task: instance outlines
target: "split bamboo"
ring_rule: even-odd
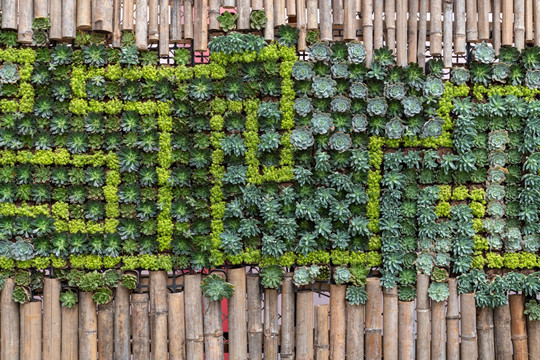
[[[540,0],[534,0],[533,6],[534,16],[534,44],[539,47],[540,43]]]
[[[310,291],[299,291],[297,294],[297,298],[296,309],[302,309],[302,311],[297,311],[296,316],[296,360],[311,360],[314,356],[314,349],[313,326],[314,319],[313,308],[313,293]]]
[[[204,347],[203,322],[201,304],[201,300],[202,294],[200,286],[201,284],[201,274],[194,274],[192,275],[186,275],[184,280],[185,308],[185,318],[190,320],[189,327],[190,331],[186,331],[186,354],[188,359],[193,360],[204,360]]]
[[[167,273],[164,271],[151,271],[149,276],[150,290],[150,314],[151,336],[151,348],[152,360],[161,360],[167,359],[167,318],[168,314],[167,297]]]
[[[91,5],[91,0],[77,0],[76,5],[77,22],[76,23],[77,30],[89,30],[92,28],[91,13],[92,8]]]
[[[493,7],[492,14],[493,18],[492,21],[492,27],[493,47],[497,56],[501,46],[501,21],[500,17],[501,11],[501,0],[493,0]]]
[[[275,1],[274,6],[275,14],[275,26],[278,27],[285,24],[286,20],[286,9],[285,0],[273,0]],[[305,0],[303,1],[305,4]]]
[[[223,343],[223,335],[221,319],[221,310],[219,301],[211,301],[205,297],[203,298],[204,308],[204,334],[205,356],[207,360],[224,360]]]
[[[397,16],[396,24],[397,30],[397,62],[398,66],[406,66],[407,62],[407,0],[397,0],[396,12]]]
[[[414,330],[415,310],[415,305],[414,301],[399,301],[399,318],[398,327],[399,341],[398,345],[399,357],[400,360],[415,360],[414,347],[414,340],[415,334]]]
[[[524,313],[524,294],[513,294],[509,296],[509,305],[511,317],[511,335],[513,346],[513,360],[528,360],[529,358],[528,352],[526,319]]]
[[[494,337],[493,312],[494,311],[486,307],[487,308],[479,308],[477,315],[477,323],[478,345],[478,355],[479,360],[491,360],[495,359],[495,355],[494,348],[495,346]]]
[[[147,20],[148,22],[147,14],[147,10],[148,0],[137,0],[136,5],[136,15],[135,38],[135,43],[139,50],[143,50],[147,49],[148,45],[148,35]]]
[[[320,41],[333,41],[332,26],[332,19],[331,4],[331,0],[320,0],[319,3],[320,11],[319,9],[320,19]]]
[[[208,23],[207,14],[208,0],[195,0],[194,5],[194,18],[197,19],[196,26],[194,30],[193,42],[194,50],[197,51],[207,51],[208,31]]]
[[[429,278],[426,274],[419,274],[417,278],[417,308],[416,313],[417,321],[417,336],[416,355],[418,359],[423,359],[430,360],[430,350],[431,330],[430,319],[431,315],[430,311],[430,300],[428,296]]]
[[[466,28],[467,26],[466,34],[467,42],[476,42],[478,39],[478,34],[477,11],[477,7],[476,0],[466,0]]]
[[[19,7],[25,11],[19,11],[18,42],[22,44],[31,44],[33,40],[32,41],[33,32],[32,28],[33,14],[32,0],[19,0]]]
[[[133,31],[134,29],[134,21],[133,17],[134,11],[134,1],[132,0],[123,0],[123,9],[122,26],[122,30],[127,31]]]
[[[132,346],[133,360],[148,360],[150,353],[149,341],[150,335],[149,318],[149,314],[148,310],[149,306],[149,298],[148,294],[132,294],[131,299],[131,320],[132,340],[133,338]]]
[[[476,310],[474,293],[460,294],[461,323],[461,358],[464,359],[469,358],[473,355],[473,360],[477,359],[477,346],[476,323]]]
[[[115,339],[114,335],[114,316],[113,303],[112,301],[106,304],[102,304],[98,306],[98,320],[97,324],[98,342],[98,353],[100,359],[113,359],[114,355],[114,343]]]
[[[305,0],[297,0],[297,27],[299,31],[298,43],[297,47],[298,51],[305,51],[307,46],[306,41],[307,30],[306,5]]]
[[[331,284],[330,287],[330,359],[345,359],[346,331],[346,310],[345,301],[346,285],[337,285]]]
[[[50,15],[48,15],[47,8],[47,1],[34,2],[34,17],[49,17],[50,22],[49,35],[50,40],[62,40],[62,0],[50,0]],[[44,2],[44,6],[42,5]],[[41,4],[37,6],[37,4]]]
[[[184,38],[188,40],[194,39],[193,38],[194,31],[193,16],[193,0],[184,0],[184,34]]]
[[[436,56],[440,56],[442,53],[442,24],[441,20],[442,8],[442,0],[430,0],[430,51],[431,55]]]
[[[118,48],[122,46],[121,42],[122,34],[120,22],[121,4],[121,0],[113,0],[113,28],[112,39],[111,43],[113,47]],[[133,18],[133,11],[131,17]]]
[[[97,318],[96,305],[92,298],[93,294],[90,292],[80,292],[79,295],[79,360],[97,360]]]
[[[129,302],[130,298],[130,290],[125,288],[121,283],[119,283],[116,292],[114,302],[114,342],[115,360],[129,359],[131,355],[130,352],[130,306]]]
[[[170,37],[170,41],[174,43],[181,42],[183,35],[182,12],[182,0],[172,0],[171,11]]]
[[[62,0],[62,39],[67,40],[74,39],[76,36],[76,0]]]
[[[356,0],[344,0],[344,21],[343,40],[356,40]],[[376,27],[375,30],[380,32],[380,48],[382,45],[382,2],[377,2],[381,6],[376,6],[375,10],[375,18],[377,21],[377,15],[381,16],[381,22],[380,27]],[[377,38],[377,34],[375,37]]]
[[[278,346],[279,334],[278,311],[278,294],[276,289],[265,289],[264,294],[264,304],[265,302],[264,310],[264,359],[277,360],[278,358]]]
[[[362,19],[362,32],[364,44],[366,51],[366,63],[369,67],[373,58],[373,24],[372,20],[373,4],[373,0],[363,0],[362,3],[361,15]]]
[[[393,51],[396,47],[396,24],[395,11],[396,7],[395,2],[397,0],[385,0],[385,16],[386,38],[386,45],[389,49]],[[418,0],[412,0],[413,2]]]
[[[464,54],[466,51],[466,29],[465,25],[466,21],[466,16],[462,16],[465,14],[465,0],[455,0],[455,14],[463,14],[455,16],[455,31],[454,52],[457,54]]]
[[[329,352],[328,319],[328,305],[324,304],[325,305],[316,305],[315,308],[315,360],[329,360]]]
[[[168,300],[169,316],[168,321],[169,343],[169,352],[170,360],[186,360],[185,348],[186,342],[186,334],[184,313],[185,309],[184,296],[184,292],[178,293],[168,293]]]
[[[246,304],[246,269],[242,267],[240,268],[230,269],[227,274],[228,280],[234,287],[234,293],[228,302],[229,340],[229,355],[232,359],[243,360],[247,360],[247,349]]]
[[[217,18],[220,14],[220,7],[221,1],[219,0],[209,0],[208,18],[209,20],[208,27],[209,31],[215,31],[220,30],[220,24]]]
[[[502,0],[502,45],[513,45],[513,22],[514,18],[513,7],[513,0]]]
[[[431,353],[432,359],[437,360],[446,360],[446,326],[445,313],[446,301],[431,301],[432,313],[432,320],[431,327],[432,325],[431,336]]]
[[[318,17],[319,19],[318,12],[318,1],[316,0],[307,0],[307,29],[310,30],[317,30],[318,28]]]
[[[511,338],[511,328],[510,309],[508,304],[502,307],[496,307],[493,311],[489,310],[492,314],[488,316],[488,321],[491,321],[492,330],[491,331],[493,339],[489,344],[483,344],[483,342],[479,332],[479,341],[478,345],[479,355],[488,349],[484,349],[489,345],[490,349],[489,350],[494,356],[496,360],[510,359],[512,356],[513,349]],[[485,358],[480,357],[480,359],[488,359],[487,355]],[[480,326],[479,320],[477,320],[478,324]]]
[[[528,345],[529,357],[531,359],[540,359],[540,321],[532,321],[528,320],[527,323]]]
[[[365,304],[357,305],[351,305],[348,301],[346,305],[347,323],[347,332],[346,347],[347,357],[350,359],[364,359],[364,339],[365,323],[364,319],[365,313]]]
[[[524,48],[525,44],[525,0],[514,0],[514,39],[515,47],[520,50]]]
[[[281,302],[281,336],[280,347],[281,351],[280,355],[282,360],[292,360],[295,356],[295,323],[294,325],[295,317],[294,318],[295,310],[295,300],[294,285],[292,279],[293,273],[289,272],[284,275],[282,287]]]
[[[79,325],[78,309],[79,305],[76,304],[73,308],[61,307],[61,360],[78,360],[78,323]]]
[[[259,282],[259,274],[247,275],[247,286],[248,308],[248,341],[250,360],[262,360],[262,344],[263,330],[261,316],[261,294]]]
[[[169,56],[169,0],[160,0],[160,9],[159,16],[160,20],[159,25],[159,56]]]
[[[383,292],[383,335],[383,356],[385,360],[398,360],[399,348],[398,324],[399,320],[398,299],[397,286]]]
[[[112,33],[113,27],[113,0],[104,0],[100,1],[92,1],[92,30],[94,31],[106,33]]]
[[[365,325],[365,355],[367,360],[382,359],[382,298],[380,282],[379,278],[371,277],[373,278],[368,278],[366,286],[368,297],[366,304]]]
[[[271,41],[274,40],[274,25],[275,27],[274,17],[273,0],[264,0],[264,8],[267,19],[267,23],[265,28],[264,31],[264,36],[265,40]]]
[[[20,352],[20,358],[26,360],[41,360],[42,348],[42,303],[39,301],[32,301],[24,304],[20,306],[20,322],[21,320],[20,329],[21,329],[20,340],[21,345]]]
[[[409,0],[409,13],[408,28],[407,32],[408,36],[408,63],[412,62],[416,63],[417,59],[418,45],[417,41],[418,31],[418,16],[417,18],[418,10],[418,0]]]
[[[526,30],[525,39],[526,43],[533,43],[534,41],[534,18],[533,1],[535,0],[525,0],[525,26]]]
[[[427,35],[427,16],[428,0],[419,0],[419,12],[418,43],[418,51],[417,60],[420,67],[424,68],[426,61],[426,55],[425,55]]]
[[[344,0],[334,0],[332,1],[333,9],[332,7],[333,19],[333,24],[338,25],[343,25],[344,21]]]
[[[238,0],[238,15],[237,28],[240,30],[249,30],[250,28],[250,1],[248,0]]]
[[[61,312],[62,312],[59,299],[60,295],[61,285],[60,281],[56,279],[46,278],[44,279],[43,300],[43,358],[51,360],[60,360],[61,356],[61,332],[58,330],[61,329]]]
[[[447,304],[446,319],[447,338],[446,341],[446,358],[449,360],[460,360],[459,335],[459,306],[457,288],[457,278],[451,278],[448,280],[449,292],[449,296]]]
[[[478,0],[477,4],[478,14],[478,37],[480,41],[490,40],[489,39],[489,0]]]
[[[383,47],[383,1],[374,1],[374,25],[373,29],[374,33],[373,38],[374,36],[374,48],[377,49]],[[406,20],[407,14],[406,5],[405,7],[405,11],[404,15]],[[348,0],[353,4],[353,8],[355,5],[355,0]]]
[[[159,39],[159,33],[158,8],[159,0],[148,0],[148,41],[151,43],[156,43]]]

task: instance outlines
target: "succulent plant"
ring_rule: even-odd
[[[500,82],[505,83],[510,73],[510,66],[504,63],[497,63],[492,66],[492,80]]]
[[[311,60],[316,61],[322,61],[324,62],[329,61],[332,53],[327,43],[321,42],[322,43],[317,43],[308,48],[308,54]]]
[[[236,22],[238,18],[238,14],[236,13],[232,13],[228,11],[224,11],[221,15],[217,16],[217,19],[223,31],[227,33],[228,32],[235,29],[236,27]]]
[[[348,60],[351,62],[355,64],[359,64],[364,62],[366,57],[366,52],[365,47],[363,44],[355,42],[349,42],[348,44],[347,42]]]
[[[133,274],[126,273],[124,274],[123,274],[121,278],[122,286],[126,288],[127,289],[132,290],[136,289],[138,282],[137,276]]]
[[[349,74],[348,67],[346,63],[342,62],[337,62],[339,63],[336,63],[331,66],[331,70],[333,78],[338,79],[344,79],[348,78]]]
[[[314,93],[317,98],[330,98],[334,96],[336,92],[336,85],[337,85],[336,81],[329,77],[325,77],[315,76],[313,80],[312,87]]]
[[[421,113],[423,109],[423,105],[421,100],[417,97],[413,96],[407,96],[407,97],[402,98],[401,103],[403,107],[404,114],[409,117],[412,117]]]
[[[430,76],[425,80],[423,91],[425,96],[429,97],[438,98],[442,96],[444,92],[445,89],[444,84],[441,79],[440,79],[436,77]]]
[[[352,305],[358,305],[365,304],[368,298],[368,295],[364,287],[360,286],[353,286],[351,285],[347,287],[346,292],[346,300]]]
[[[267,22],[267,18],[264,10],[255,10],[251,12],[250,17],[250,27],[255,30],[261,30],[265,28],[266,28]]]
[[[341,132],[336,132],[330,137],[329,142],[330,148],[339,152],[343,152],[347,150],[351,147],[352,143],[351,139],[349,135]]]
[[[285,46],[290,47],[294,47],[298,41],[299,33],[299,29],[295,27],[288,25],[281,25],[278,30],[276,34],[278,43]]]
[[[24,261],[32,259],[34,255],[34,250],[32,244],[28,241],[22,239],[22,238],[18,237],[18,240],[14,243],[11,244],[10,257],[18,261]]]
[[[496,150],[504,150],[509,141],[508,132],[503,130],[496,130],[498,131],[493,131],[489,133],[488,138],[488,142],[489,148],[491,151]]]
[[[381,97],[374,97],[376,98],[372,98],[368,99],[367,107],[367,111],[370,116],[385,116],[388,108],[388,105],[385,99]]]
[[[300,81],[307,80],[311,80],[314,74],[313,69],[313,64],[309,62],[305,61],[298,61],[296,62],[295,62],[292,68],[292,75],[294,79]]]
[[[20,78],[20,75],[18,71],[17,65],[14,64],[10,62],[6,61],[0,68],[0,84],[13,84],[17,82]]]
[[[402,83],[392,83],[390,84],[386,84],[384,91],[384,96],[389,99],[392,100],[402,100],[405,96],[406,92],[405,87]]]
[[[264,288],[275,289],[279,288],[283,281],[283,268],[278,265],[270,265],[261,268],[261,273],[260,271],[261,279],[261,283]]]
[[[96,290],[92,297],[92,298],[96,304],[100,305],[109,303],[112,299],[112,291],[110,288],[106,287],[101,287]]]
[[[385,135],[390,139],[397,139],[401,138],[405,130],[405,126],[403,124],[402,120],[396,117],[386,123],[385,130]]]
[[[295,271],[293,277],[293,281],[296,286],[301,286],[308,285],[314,282],[319,274],[319,267],[315,265],[310,266],[312,267],[298,267]]]
[[[291,144],[295,147],[300,150],[306,150],[314,144],[314,138],[312,132],[307,128],[300,128],[293,130],[293,131],[290,137]]]
[[[231,284],[225,281],[223,277],[216,274],[212,274],[205,277],[201,283],[201,289],[205,297],[212,301],[220,301],[225,298],[227,299],[231,298],[234,293],[234,286]]]
[[[319,135],[328,133],[334,126],[332,118],[330,114],[317,112],[313,114],[310,124],[310,128],[313,133]]]
[[[63,291],[60,296],[60,301],[62,306],[71,309],[75,307],[75,306],[78,302],[78,297],[77,293],[72,291],[71,289],[66,289],[68,290]]]
[[[525,303],[525,307],[524,314],[529,316],[528,317],[529,321],[540,321],[540,304],[536,301],[538,300],[529,300],[529,301]]]
[[[317,29],[307,30],[306,41],[309,46],[310,46],[318,42],[319,42],[319,36],[320,34],[318,30]]]
[[[428,289],[428,293],[431,300],[438,302],[444,301],[448,298],[449,294],[449,291],[448,284],[443,282],[432,282],[429,287]]]
[[[486,64],[492,64],[495,59],[495,53],[494,49],[485,42],[482,42],[482,43],[475,46],[473,52],[474,59],[479,62]]]
[[[344,113],[349,111],[351,106],[351,101],[349,98],[342,96],[335,96],[331,101],[331,108],[332,112],[337,112]]]
[[[30,291],[28,287],[19,286],[15,286],[12,293],[12,300],[17,303],[22,304],[24,304],[30,301]]]
[[[348,268],[341,266],[335,268],[333,279],[334,277],[334,282],[339,285],[344,284],[349,282],[351,277],[351,274]]]
[[[349,90],[349,96],[354,99],[367,99],[368,95],[368,90],[367,86],[363,83],[359,82],[353,82],[350,87]]]
[[[353,116],[351,123],[352,130],[355,132],[364,132],[367,130],[368,124],[367,116],[364,114],[358,114]]]
[[[437,117],[429,120],[424,123],[422,131],[422,137],[439,137],[442,133],[444,122],[441,118]]]
[[[448,278],[448,272],[446,269],[437,267],[433,269],[432,275],[431,277],[433,281],[438,282],[445,282]]]
[[[539,87],[540,87],[540,70],[528,70],[526,74],[525,79],[525,83],[527,87],[535,89]]]
[[[463,85],[467,83],[470,79],[470,74],[469,70],[463,67],[453,67],[451,70],[451,74],[450,81],[456,85]]]
[[[294,108],[296,112],[299,116],[304,117],[308,115],[312,110],[313,112],[313,107],[310,99],[306,97],[300,97],[295,100]]]

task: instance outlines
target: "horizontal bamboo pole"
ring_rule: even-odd
[[[60,304],[60,298],[61,283],[58,279],[44,278],[43,299],[43,358],[51,360],[60,360],[61,356],[61,330],[60,332],[62,319],[61,316],[62,312]]]
[[[526,320],[524,313],[524,294],[514,294],[509,296],[509,303],[511,318],[511,329],[513,348],[513,360],[528,360],[529,358],[528,352]]]
[[[12,296],[13,290],[15,285],[13,279],[9,278],[5,282],[4,286],[1,292],[0,303],[0,360],[19,360],[20,343],[19,341],[20,331],[20,322],[19,305],[13,301]]]

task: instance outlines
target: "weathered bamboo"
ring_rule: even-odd
[[[336,25],[343,25],[344,23],[344,0],[333,0],[332,3],[333,23]]]
[[[495,357],[495,346],[494,337],[493,314],[493,310],[487,308],[479,308],[477,314],[477,321],[478,349],[478,360],[493,360]]]
[[[49,17],[50,22],[49,35],[50,40],[62,40],[62,0],[50,0],[50,14],[48,14],[47,7],[47,1],[34,1],[34,17]]]
[[[134,17],[133,19],[134,11],[134,1],[132,0],[123,0],[123,12],[122,25],[121,29],[125,31],[133,31],[134,29]]]
[[[419,19],[418,24],[419,22],[418,31],[418,51],[417,60],[420,67],[424,68],[426,61],[426,56],[425,52],[426,48],[427,32],[427,16],[428,0],[419,0]]]
[[[396,10],[395,0],[387,0],[384,2],[385,6],[385,17],[386,39],[386,45],[389,49],[393,51],[396,47],[396,20],[395,15],[396,13],[395,8]],[[416,0],[412,0],[411,2],[418,1]],[[416,19],[416,16],[413,17]]]
[[[113,29],[113,0],[104,0],[100,1],[92,1],[92,30],[94,31],[106,33],[112,33]]]
[[[513,360],[525,360],[529,359],[528,351],[526,319],[524,313],[524,294],[513,294],[509,296],[509,305],[511,317],[511,335],[513,347]]]
[[[453,51],[452,47],[453,37],[453,0],[444,0],[444,4],[443,41],[443,46],[444,50],[443,55],[444,66],[448,68],[452,67],[452,57]]]
[[[79,295],[79,360],[97,360],[97,318],[96,305],[92,298],[93,294],[90,292],[80,292]]]
[[[130,352],[130,306],[129,302],[130,298],[130,291],[120,284],[119,284],[116,290],[114,302],[114,344],[115,360],[129,359],[131,355]]]
[[[372,20],[373,4],[373,0],[366,0],[362,2],[362,7],[361,11],[362,21],[362,33],[365,47],[366,51],[366,64],[369,66],[373,58],[373,24]]]
[[[19,0],[19,7],[24,10],[19,12],[18,37],[18,42],[22,44],[31,44],[33,40],[32,39],[33,32],[32,28],[33,14],[32,0]]]
[[[79,322],[78,311],[78,305],[75,305],[73,308],[61,307],[61,360],[78,360],[78,326]]]
[[[407,27],[408,27],[407,33],[408,39],[408,63],[412,62],[416,63],[417,58],[418,46],[417,42],[418,30],[418,16],[417,18],[418,10],[418,0],[409,0],[409,18]]]
[[[264,5],[263,0],[252,0],[252,9],[253,11],[260,10],[264,10]]]
[[[513,45],[513,22],[514,18],[513,9],[513,0],[502,0],[502,45]]]
[[[148,0],[136,0],[136,14],[135,37],[135,43],[139,50],[146,50],[148,46],[148,32],[147,23],[148,19],[147,16],[147,12]]]
[[[257,274],[247,275],[247,286],[248,308],[248,341],[250,360],[262,360],[262,346],[263,330],[261,316],[261,295],[259,283],[259,277]]]
[[[298,51],[305,51],[307,46],[306,42],[307,28],[306,7],[305,9],[306,4],[305,0],[297,0],[297,27],[299,31],[298,46],[297,45]]]
[[[514,39],[515,47],[520,50],[525,46],[525,0],[514,0]]]
[[[159,25],[159,56],[169,56],[169,0],[160,0],[160,9],[159,16],[160,20]]]
[[[192,275],[186,275],[184,280],[185,308],[185,315],[186,319],[189,319],[189,331],[186,331],[186,355],[189,360],[204,360],[204,346],[203,323],[201,304],[201,300],[202,294],[200,286],[201,284],[201,274],[194,274]]]
[[[396,10],[397,18],[396,22],[397,32],[397,62],[398,66],[406,66],[407,62],[407,0],[396,0]]]
[[[436,56],[440,56],[442,53],[442,23],[441,19],[442,9],[442,0],[430,0],[430,51],[431,55]]]
[[[18,4],[17,0],[2,0],[1,3],[2,3],[1,7],[2,13],[2,29],[10,29],[17,30],[17,14],[18,8],[17,4]]]
[[[281,305],[281,329],[280,350],[281,348],[280,358],[284,360],[287,359],[292,360],[295,356],[295,323],[294,325],[295,317],[294,318],[295,310],[295,301],[294,286],[292,280],[293,273],[287,272],[284,277],[282,286]]]
[[[223,0],[222,6],[227,9],[230,9],[235,8],[236,4],[236,0]]]
[[[288,17],[292,17],[296,16],[296,1],[294,0],[287,0],[286,3],[287,13],[286,13]]]
[[[115,342],[114,333],[114,305],[112,301],[106,304],[102,304],[98,306],[97,335],[98,333],[98,353],[100,359],[113,359],[115,351],[114,350],[114,340]]]
[[[540,0],[534,0],[533,6],[534,16],[534,44],[539,47],[540,43]],[[501,1],[499,0],[494,0],[497,1]]]
[[[61,354],[61,330],[61,309],[59,297],[60,297],[61,283],[58,279],[44,278],[43,299],[43,358],[51,360],[60,360]]]
[[[419,274],[417,277],[417,308],[416,313],[417,321],[417,334],[416,355],[418,359],[430,359],[430,354],[431,326],[430,321],[431,315],[430,300],[428,296],[429,278],[426,274]]]
[[[159,38],[159,33],[158,8],[159,0],[148,0],[148,40],[150,43],[154,43],[158,42]]]
[[[310,30],[314,30],[318,29],[318,17],[319,19],[318,12],[318,1],[316,0],[307,0],[307,29]]]
[[[399,360],[415,360],[414,345],[414,341],[415,333],[414,329],[415,311],[415,305],[414,301],[399,301],[399,304],[398,341]]]
[[[491,322],[491,326],[495,330],[491,330],[493,339],[491,345],[492,349],[494,346],[494,357],[498,360],[509,359],[512,357],[513,347],[511,339],[511,322],[509,305],[508,304],[502,307],[497,307],[492,311],[492,315],[488,315],[487,316]],[[479,338],[478,343],[479,355],[486,350],[482,347],[488,346],[481,343],[480,331],[478,334]],[[488,357],[484,357],[483,359],[488,359]],[[481,356],[479,360],[483,360]],[[479,322],[478,318],[476,322]],[[491,316],[491,319],[488,317]]]
[[[20,358],[26,360],[41,360],[42,350],[42,305],[40,301],[35,301],[26,303],[20,306],[20,320],[21,322],[20,327],[21,331],[20,338],[20,342],[21,346],[20,351]]]
[[[131,322],[131,326],[133,342],[132,348],[133,360],[148,360],[150,353],[149,340],[150,336],[149,317],[148,306],[149,308],[149,298],[148,294],[132,294],[131,299],[131,309],[132,313]]]
[[[48,9],[48,4],[46,0],[34,0],[33,6],[34,16],[36,18],[42,18],[47,17],[49,16]]]
[[[275,26],[278,27],[286,23],[286,9],[285,0],[274,0],[274,8]],[[305,0],[303,1],[305,4]]]
[[[366,286],[368,297],[366,304],[365,325],[365,354],[367,360],[382,359],[382,296],[380,282],[379,278],[371,277],[373,278],[368,278]]]
[[[221,310],[219,301],[211,301],[205,297],[203,298],[204,308],[204,335],[205,355],[207,360],[224,360],[223,339],[223,335],[221,319]]]
[[[449,296],[447,304],[446,317],[446,329],[447,333],[446,344],[446,358],[449,360],[460,360],[459,337],[459,306],[457,288],[457,278],[451,278],[448,280],[449,292]]]
[[[121,5],[122,0],[113,0],[113,28],[112,39],[111,43],[113,47],[118,48],[122,46],[121,42],[122,34],[120,20],[120,16],[122,8]],[[131,16],[133,19],[133,10]]]
[[[398,334],[398,307],[397,286],[383,292],[383,335],[383,356],[385,360],[397,360],[399,352],[398,349],[398,343],[399,339]]]
[[[477,4],[478,14],[478,37],[480,41],[489,40],[489,0],[478,0]]]
[[[373,26],[374,32],[374,48],[377,49],[383,47],[383,1],[375,1],[374,4],[374,28]],[[349,0],[353,5],[353,9],[355,6],[355,0]],[[407,10],[405,10],[405,19],[407,16]]]
[[[344,0],[344,19],[343,40],[356,40],[356,0]],[[376,29],[381,31],[380,42],[380,48],[382,45],[382,2],[377,2],[381,5],[375,8],[375,14],[377,20],[377,11],[379,11],[379,15],[381,18],[380,30],[378,26]]]
[[[182,0],[172,0],[171,9],[171,13],[170,36],[170,41],[174,43],[182,41],[183,34],[182,13]],[[210,11],[209,16],[210,18]]]
[[[151,336],[151,348],[152,360],[163,360],[167,359],[167,318],[168,314],[167,295],[167,273],[164,271],[151,271],[149,276],[150,290],[150,314]]]
[[[304,309],[301,311],[297,311],[296,316],[296,360],[309,360],[313,359],[314,355],[313,320],[314,322],[313,305],[313,293],[310,291],[299,291],[297,294],[297,298],[296,309]]]
[[[265,302],[264,311],[264,359],[278,359],[279,324],[278,321],[278,294],[276,289],[265,289],[264,294],[264,304]]]
[[[229,299],[228,306],[229,336],[229,355],[232,359],[245,360],[247,359],[247,344],[246,299],[246,269],[243,267],[240,268],[230,269],[227,274],[228,281],[234,286],[234,295]]]
[[[477,359],[477,345],[476,322],[476,310],[474,293],[460,294],[461,323],[461,358],[464,359],[472,357],[473,360]]]
[[[91,13],[92,8],[91,5],[91,0],[77,0],[76,5],[76,11],[77,17],[76,26],[77,30],[89,30],[92,28]]]
[[[476,42],[478,39],[478,34],[477,11],[477,7],[476,0],[466,0],[466,28],[467,26],[466,34],[467,42]]]
[[[193,0],[184,0],[184,38],[188,40],[189,40],[193,39],[194,28],[193,17]]]
[[[264,36],[265,40],[271,41],[274,40],[274,25],[275,27],[274,17],[273,0],[264,0],[264,8],[267,19],[267,22],[266,27],[264,31]]]
[[[207,8],[208,4],[208,0],[195,0],[194,5],[194,18],[197,19],[195,24],[196,26],[194,30],[193,42],[194,50],[197,51],[207,51],[208,31]]]
[[[533,0],[525,0],[525,29],[526,27],[525,41],[528,43],[533,43],[534,41],[534,22],[533,24],[534,19]]]
[[[335,285],[331,284],[330,287],[330,355],[331,359],[345,359],[346,329],[346,312],[345,299],[346,285]]]
[[[540,359],[540,321],[532,321],[528,320],[527,325],[528,343],[529,359]]]
[[[62,39],[67,40],[74,39],[76,36],[76,0],[62,0]]]
[[[184,292],[178,293],[168,293],[168,300],[169,316],[168,320],[169,340],[169,356],[170,360],[186,360],[186,353],[185,345],[186,340],[184,311],[185,311]]]
[[[464,54],[466,51],[466,29],[465,24],[466,20],[466,16],[462,16],[465,14],[465,0],[455,0],[455,14],[463,14],[455,17],[455,29],[454,52],[457,54]]]
[[[346,347],[347,357],[350,359],[364,359],[364,336],[365,324],[364,320],[365,310],[365,305],[351,305],[348,301],[346,305],[347,323],[347,330]]]
[[[325,305],[316,305],[315,308],[315,360],[329,360],[329,351],[328,320],[328,305],[324,304]]]
[[[333,41],[332,26],[332,19],[331,4],[331,0],[319,0],[320,27],[320,41]]]
[[[493,30],[492,28],[493,47],[497,56],[501,46],[501,21],[500,17],[501,9],[501,0],[493,0],[493,7],[492,14],[493,18],[492,22]]]
[[[445,313],[446,301],[431,301],[432,312],[432,316],[431,347],[431,353],[432,359],[437,360],[446,360],[446,328]]]
[[[250,0],[238,0],[238,12],[237,28],[240,30],[246,30],[250,29]]]

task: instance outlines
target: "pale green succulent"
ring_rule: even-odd
[[[349,98],[342,96],[337,96],[332,99],[331,104],[331,108],[332,112],[337,112],[344,113],[349,111],[351,106],[351,101]]]
[[[391,120],[386,124],[385,129],[385,134],[387,138],[392,139],[397,139],[401,138],[405,130],[405,127],[401,119],[400,119],[396,117]]]
[[[341,266],[334,269],[334,282],[339,285],[344,284],[350,281],[351,275],[351,274],[348,268]]]
[[[444,121],[440,118],[437,117],[429,120],[424,123],[422,131],[422,137],[438,137],[442,134]]]
[[[308,48],[308,53],[311,60],[316,61],[329,61],[331,56],[332,52],[330,48],[327,43],[321,42],[322,43],[317,43]]]
[[[348,78],[349,74],[349,71],[346,63],[342,62],[338,63],[336,63],[332,65],[331,70],[333,77],[337,79],[343,79]]]
[[[201,283],[201,289],[205,297],[212,301],[220,301],[225,298],[227,299],[231,298],[234,293],[234,286],[231,284],[225,281],[223,277],[216,274],[211,274],[203,279]]]
[[[366,57],[366,52],[365,47],[363,44],[355,42],[349,42],[347,44],[348,56],[348,60],[353,63],[358,64],[364,62]]]
[[[470,79],[470,74],[469,70],[463,67],[455,67],[451,69],[451,76],[450,81],[456,85],[463,85],[467,83]]]
[[[331,78],[327,76],[328,77],[323,77],[315,76],[312,84],[312,88],[316,97],[321,98],[330,98],[335,95],[336,91],[337,82]]]
[[[350,98],[359,99],[367,99],[368,95],[368,89],[367,87],[364,83],[360,82],[353,82],[350,87],[349,92],[349,96]]]
[[[391,83],[393,84],[388,84],[385,86],[384,93],[385,97],[391,100],[401,100],[405,97],[406,93],[405,86],[401,83]]]
[[[279,288],[283,281],[283,270],[281,266],[275,265],[266,266],[261,268],[260,277],[261,275],[261,283],[264,288],[275,289]]]
[[[317,112],[313,114],[311,121],[310,126],[311,131],[315,134],[325,134],[329,132],[334,126],[332,118],[330,114]]]
[[[309,62],[305,61],[296,61],[292,68],[292,75],[295,80],[303,81],[304,80],[311,80],[314,74],[313,69],[313,64]]]
[[[422,102],[419,97],[413,96],[407,96],[407,97],[402,98],[401,103],[403,107],[404,114],[409,117],[412,117],[421,113],[423,109],[423,105]]]
[[[492,80],[500,82],[505,83],[510,73],[510,66],[504,63],[497,63],[492,66]]]
[[[17,68],[17,65],[14,64],[10,62],[6,61],[0,68],[0,83],[3,84],[11,84],[15,83],[20,79],[20,75]]]
[[[525,83],[527,87],[535,89],[540,87],[540,70],[528,70],[526,74],[525,79]]]
[[[354,132],[364,132],[367,130],[368,124],[367,116],[364,114],[356,114],[358,115],[354,115],[351,122],[351,126]]]
[[[479,62],[486,64],[492,64],[495,59],[495,53],[494,49],[485,42],[482,42],[482,43],[475,46],[473,52],[474,59]]]
[[[301,98],[297,98],[295,101],[294,108],[296,112],[299,116],[304,117],[308,115],[313,109],[312,103],[310,98],[302,97]]]
[[[330,148],[339,152],[343,152],[347,150],[351,147],[352,143],[350,136],[344,133],[340,132],[335,132],[330,138],[329,142]]]
[[[431,300],[438,302],[444,301],[448,298],[449,294],[449,291],[448,284],[443,282],[432,282],[429,287],[428,289],[428,293]]]
[[[352,286],[352,285],[347,287],[346,292],[346,300],[352,305],[358,305],[365,304],[368,298],[368,295],[364,287],[360,286]]]
[[[436,98],[438,98],[442,96],[444,92],[445,88],[443,81],[439,78],[433,76],[429,76],[425,81],[423,91],[425,96]]]
[[[314,144],[314,138],[312,133],[309,129],[305,128],[299,128],[292,131],[290,138],[291,144],[298,149],[302,150],[306,150]]]
[[[367,107],[367,112],[372,116],[385,116],[388,108],[388,105],[385,99],[381,97],[376,97],[368,100]]]

